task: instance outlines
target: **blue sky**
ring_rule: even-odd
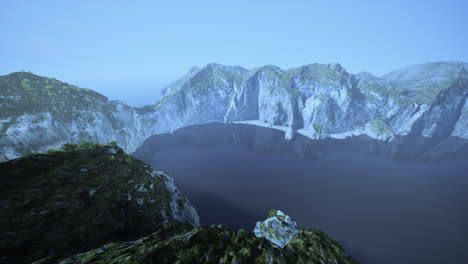
[[[53,77],[98,91],[113,99],[117,99],[136,105],[154,102],[161,87],[182,75],[192,66],[200,66],[213,62],[230,65],[239,65],[249,68],[269,64],[289,68],[311,63],[339,62],[351,73],[366,71],[379,75],[404,66],[432,61],[468,61],[468,0],[362,1],[315,0],[303,1],[221,1],[120,1],[116,0],[84,1],[49,1],[1,0],[0,5],[0,75],[21,70],[30,70],[37,74]]]

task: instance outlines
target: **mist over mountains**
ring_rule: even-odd
[[[377,140],[390,141],[406,136],[430,139],[430,149],[439,148],[449,138],[468,139],[468,64],[461,62],[436,62],[407,67],[379,77],[366,72],[351,75],[339,64],[311,64],[288,70],[269,65],[249,70],[238,66],[226,66],[214,63],[200,68],[192,68],[188,73],[165,89],[163,96],[155,105],[140,107],[131,107],[121,102],[112,101],[100,94],[52,79],[24,72],[14,73],[0,77],[0,121],[1,129],[0,146],[0,160],[8,160],[30,151],[42,151],[60,146],[67,142],[90,141],[104,143],[115,141],[127,152],[133,152],[148,136],[170,132],[185,126],[213,122],[240,122],[277,128],[285,131],[288,139],[299,133],[313,139],[329,138],[345,138],[351,136],[364,135]],[[461,144],[449,144],[457,149]]]

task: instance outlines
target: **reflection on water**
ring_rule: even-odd
[[[184,128],[172,134],[159,135],[150,138],[133,155],[152,164],[154,168],[170,172],[183,193],[187,195],[199,212],[203,224],[225,224],[234,229],[241,227],[252,230],[256,220],[264,219],[269,209],[276,208],[283,210],[296,220],[299,226],[320,229],[336,237],[349,253],[364,263],[468,263],[468,164],[467,160],[447,161],[437,163],[400,161],[388,158],[386,154],[396,152],[394,147],[366,139],[313,141],[303,137],[296,136],[293,141],[285,141],[283,132],[266,128],[243,125],[208,124]]]

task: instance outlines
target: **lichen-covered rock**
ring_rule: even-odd
[[[199,219],[195,210],[176,188],[170,176],[161,172],[156,172],[146,164],[125,154],[123,150],[114,145],[105,145],[90,144],[85,148],[78,148],[71,143],[63,146],[66,151],[50,151],[46,154],[38,154],[0,163],[0,259],[7,263],[27,263],[51,255],[69,254],[95,248],[107,242],[132,240],[152,232],[162,224],[171,221],[182,221],[194,226],[199,226]]]
[[[278,247],[283,248],[298,231],[296,223],[288,216],[283,213],[282,211],[274,209],[270,211],[269,218],[261,222],[257,222],[254,232],[257,237],[263,237],[265,238]]]
[[[315,264],[329,263],[338,264],[354,264],[359,262],[347,255],[336,241],[321,231],[306,229],[298,231],[284,248],[279,248],[263,237],[258,237],[253,234],[242,229],[235,231],[228,230],[222,225],[204,226],[195,228],[185,223],[167,223],[151,235],[132,242],[124,243],[112,243],[87,252],[65,257],[46,258],[34,263],[37,264],[50,264],[54,263],[69,264],[106,263],[137,264],[151,264],[156,263],[163,264],[176,263],[181,264],[210,263],[214,264],[225,263],[248,264],[252,263],[269,264]]]

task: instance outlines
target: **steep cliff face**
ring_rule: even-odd
[[[232,97],[233,91],[241,88],[243,77],[248,71],[240,67],[230,67],[217,64],[210,64],[201,69],[194,69],[182,79],[167,89],[166,94],[159,102],[156,107],[158,124],[156,127],[157,133],[166,133],[187,125],[205,123],[215,121],[222,121],[229,107]]]
[[[2,263],[29,263],[40,258],[53,255],[69,254],[94,248],[111,241],[122,241],[135,239],[152,232],[168,221],[184,222],[192,226],[199,226],[199,218],[196,211],[174,185],[172,177],[162,172],[153,171],[148,165],[125,154],[123,150],[113,145],[102,146],[90,143],[83,145],[66,144],[62,150],[50,151],[46,154],[37,154],[5,162],[0,164],[0,179],[2,183],[0,187],[0,258]]]
[[[138,108],[129,107],[120,102],[110,101],[103,96],[91,91],[77,88],[58,81],[26,73],[15,73],[0,77],[1,96],[0,101],[1,117],[0,160],[10,159],[30,150],[42,151],[69,141],[74,142],[85,140],[103,143],[116,140],[127,152],[132,152],[150,135],[170,132],[185,126],[210,122],[241,122],[274,127],[286,131],[286,137],[291,138],[296,131],[311,138],[342,138],[355,135],[366,135],[379,140],[394,140],[397,136],[416,135],[427,137],[453,136],[468,139],[468,64],[460,62],[441,62],[412,66],[395,71],[381,77],[376,77],[369,73],[349,74],[340,64],[313,64],[287,70],[270,65],[250,70],[216,64],[209,64],[202,68],[193,68],[184,76],[165,89],[165,94],[156,105]]]
[[[376,139],[391,140],[395,137],[418,133],[422,122],[426,128],[420,134],[427,137],[438,136],[437,129],[445,130],[444,134],[466,138],[466,109],[466,91],[468,87],[468,66],[464,63],[431,63],[409,67],[391,73],[379,78],[368,73],[350,74],[338,64],[312,64],[289,70],[284,70],[270,65],[248,71],[238,67],[229,67],[213,64],[192,73],[184,83],[171,87],[172,93],[161,102],[164,106],[164,124],[158,128],[158,132],[167,132],[186,125],[213,121],[224,122],[250,122],[258,125],[273,126],[288,131],[296,131],[312,138],[334,137],[338,138],[364,134]],[[453,104],[452,109],[445,109],[445,104]]]

